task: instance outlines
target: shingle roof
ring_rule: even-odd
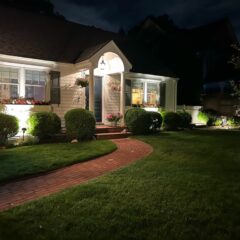
[[[106,31],[93,27],[86,26],[71,22],[28,12],[25,12],[0,6],[0,54],[10,55],[47,60],[62,62],[73,63],[77,60],[83,59],[95,49],[110,40],[116,40],[120,37],[115,33]]]

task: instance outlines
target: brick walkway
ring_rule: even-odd
[[[112,141],[119,147],[116,151],[112,153],[93,160],[77,164],[67,167],[42,175],[4,184],[5,185],[0,185],[0,211],[2,211],[11,208],[29,201],[37,199],[59,191],[66,188],[82,183],[116,169],[126,165],[148,155],[152,152],[152,147],[149,145],[134,139],[117,139]]]

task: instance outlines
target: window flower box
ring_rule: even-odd
[[[16,99],[4,99],[0,100],[0,104],[8,104],[23,105],[49,105],[50,103],[51,102],[41,101],[35,100],[33,99],[20,98]]]

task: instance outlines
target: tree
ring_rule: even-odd
[[[234,50],[234,54],[232,56],[231,60],[229,62],[234,65],[235,69],[240,69],[240,46],[238,45],[232,45],[232,46]],[[240,81],[230,81],[230,83],[232,87],[233,93],[232,95],[237,97],[240,105]]]
[[[58,18],[65,19],[64,16],[63,16],[56,11],[55,12],[55,8],[53,4],[50,0],[1,0],[0,4],[5,6],[22,10],[30,11],[33,12],[49,16],[54,16]]]

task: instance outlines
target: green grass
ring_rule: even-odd
[[[87,160],[106,154],[115,150],[117,145],[109,141],[92,141],[90,142],[83,142],[71,144],[72,143],[47,144],[27,146],[8,149],[0,150],[0,182],[10,180],[10,179],[22,177],[31,174],[41,173],[69,165]]]
[[[217,240],[240,239],[240,136],[239,132],[221,131],[202,131],[175,132],[169,132],[154,136],[138,137],[154,147],[154,152],[146,158],[124,168],[85,184],[72,188],[51,196],[10,210],[0,214],[0,240],[7,240],[16,239],[21,240],[32,239],[36,240],[45,239],[105,239],[126,239],[137,240],[146,239],[153,240],[158,239],[195,240]]]

